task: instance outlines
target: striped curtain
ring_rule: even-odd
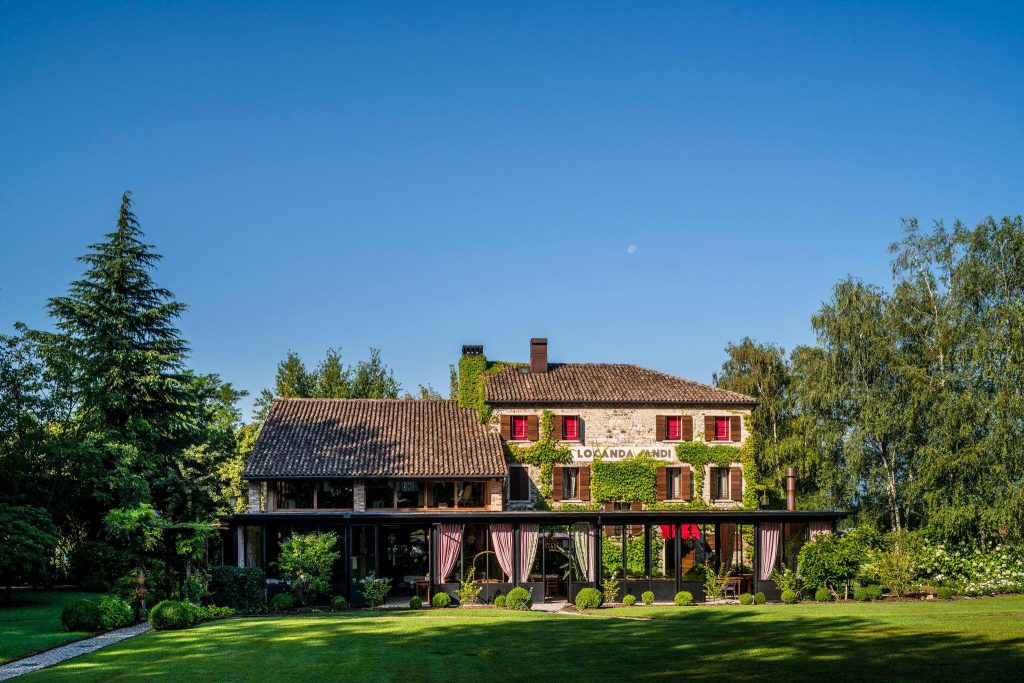
[[[781,523],[764,523],[759,526],[758,547],[758,580],[763,581],[770,580],[775,567],[777,557],[781,527]]]
[[[587,581],[594,581],[592,559],[595,555],[595,536],[593,527],[588,523],[575,523],[571,528],[571,534],[578,575],[585,576]]]
[[[438,528],[438,551],[437,555],[438,567],[438,574],[437,581],[442,584],[448,579],[461,552],[463,531],[463,525],[451,525],[441,524]]]
[[[511,582],[513,571],[513,532],[511,524],[491,524],[490,528],[491,542],[498,562],[502,570]]]
[[[809,540],[814,541],[817,536],[824,534],[831,533],[831,523],[822,521],[812,521],[809,525]]]
[[[535,559],[539,535],[537,525],[524,525],[520,527],[519,579],[520,578],[521,583],[527,581]]]

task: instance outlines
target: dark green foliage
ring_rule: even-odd
[[[605,461],[596,457],[591,466],[591,494],[593,499],[599,502],[609,502],[638,501],[651,504],[657,502],[657,469],[661,464],[644,453],[621,461]]]
[[[21,505],[17,506],[0,503],[0,586],[9,589],[12,584],[26,582],[40,582],[46,574],[49,560],[58,544],[57,530],[46,510],[38,507]]]
[[[156,630],[173,630],[184,629],[199,621],[199,615],[196,608],[183,601],[165,600],[158,603],[149,611],[148,618],[150,625]]]
[[[821,586],[815,590],[814,596],[814,600],[818,602],[830,602],[833,598],[833,594],[831,590],[823,586]]]
[[[416,610],[422,608],[422,600],[417,596],[413,596],[410,600],[410,608]]]
[[[335,550],[338,539],[337,534],[329,532],[312,532],[305,534],[292,534],[280,544],[279,559],[274,563],[284,578],[289,580],[291,588],[302,604],[307,605],[312,603],[326,595],[331,583],[333,567],[341,554]]]
[[[432,605],[436,608],[445,608],[450,606],[452,601],[450,596],[447,593],[439,592],[432,597]]]
[[[67,631],[84,631],[95,632],[103,629],[103,614],[97,601],[83,599],[71,602],[65,606],[61,615],[61,621]]]
[[[869,591],[867,586],[859,586],[855,588],[853,595],[854,600],[864,602],[871,600],[871,595]]]
[[[781,599],[784,603],[789,604],[794,604],[799,602],[800,598],[799,594],[792,590],[784,590],[781,595]]]
[[[754,604],[754,596],[748,593],[744,593],[739,595],[739,603],[742,605],[750,605]]]
[[[258,567],[242,567],[218,565],[209,568],[210,578],[208,586],[209,599],[211,603],[230,607],[242,614],[260,613],[266,611],[267,606],[266,591],[266,579],[263,570]]]
[[[954,593],[953,589],[947,586],[943,586],[938,589],[937,594],[938,598],[944,600],[949,600],[954,597]]]
[[[754,594],[754,603],[759,605],[766,603],[766,595],[762,592],[758,592]]]
[[[278,593],[272,598],[270,607],[272,611],[286,611],[292,609],[295,604],[295,600],[291,594],[287,593]]]
[[[502,608],[506,608],[506,597],[503,595],[497,595],[494,600],[495,607]]]
[[[653,591],[644,591],[641,596],[641,599],[644,605],[649,606],[653,604],[655,597]]]
[[[582,610],[591,609],[595,609],[601,606],[603,599],[601,592],[595,588],[587,587],[580,590],[575,597],[575,604],[578,609]]]
[[[674,597],[674,603],[678,606],[687,606],[693,604],[693,595],[688,591],[679,591]]]
[[[331,603],[332,611],[338,612],[339,611],[346,611],[349,607],[347,599],[343,596],[338,595],[333,597]]]
[[[511,589],[506,597],[506,607],[510,609],[519,610],[531,610],[533,602],[529,592],[524,587],[516,587]]]
[[[107,595],[100,599],[99,606],[102,616],[102,622],[103,628],[109,630],[122,628],[131,625],[135,619],[135,613],[130,603],[118,596],[114,595]]]

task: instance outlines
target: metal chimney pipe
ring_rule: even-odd
[[[796,481],[795,468],[787,466],[785,479],[786,495],[786,507],[787,511],[795,511],[796,507],[795,499],[796,497]]]

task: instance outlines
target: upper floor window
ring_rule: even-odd
[[[524,465],[513,466],[509,465],[509,499],[516,501],[529,500],[530,495],[530,483],[528,469]]]
[[[682,418],[679,416],[668,416],[666,419],[666,440],[681,440],[682,436]]]
[[[562,419],[562,425],[563,429],[562,440],[567,441],[579,441],[580,433],[580,420],[578,416],[564,416]]]
[[[529,437],[529,421],[527,416],[511,416],[511,439],[518,441],[527,441]]]
[[[580,469],[576,467],[566,467],[562,469],[562,500],[575,500],[579,499],[579,475]]]
[[[716,500],[726,500],[730,499],[730,474],[729,469],[725,468],[714,469],[715,477],[713,483],[712,498]]]
[[[678,500],[682,499],[682,469],[677,467],[666,468],[667,474],[667,498],[671,500]]]
[[[730,435],[730,417],[715,417],[714,427],[715,441],[727,441],[731,440]]]
[[[314,509],[314,487],[313,482],[301,480],[286,480],[277,482],[276,487],[276,509],[282,510],[295,509]]]
[[[351,509],[354,505],[354,491],[352,482],[345,480],[327,480],[318,482],[316,508],[321,509]]]

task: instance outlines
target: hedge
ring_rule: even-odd
[[[98,603],[92,600],[80,599],[67,603],[62,612],[61,621],[67,631],[85,631],[94,632],[103,630],[103,614]]]
[[[234,608],[239,613],[248,614],[265,612],[267,608],[266,585],[266,578],[263,570],[257,567],[242,567],[219,565],[210,568],[209,601],[213,604]]]

